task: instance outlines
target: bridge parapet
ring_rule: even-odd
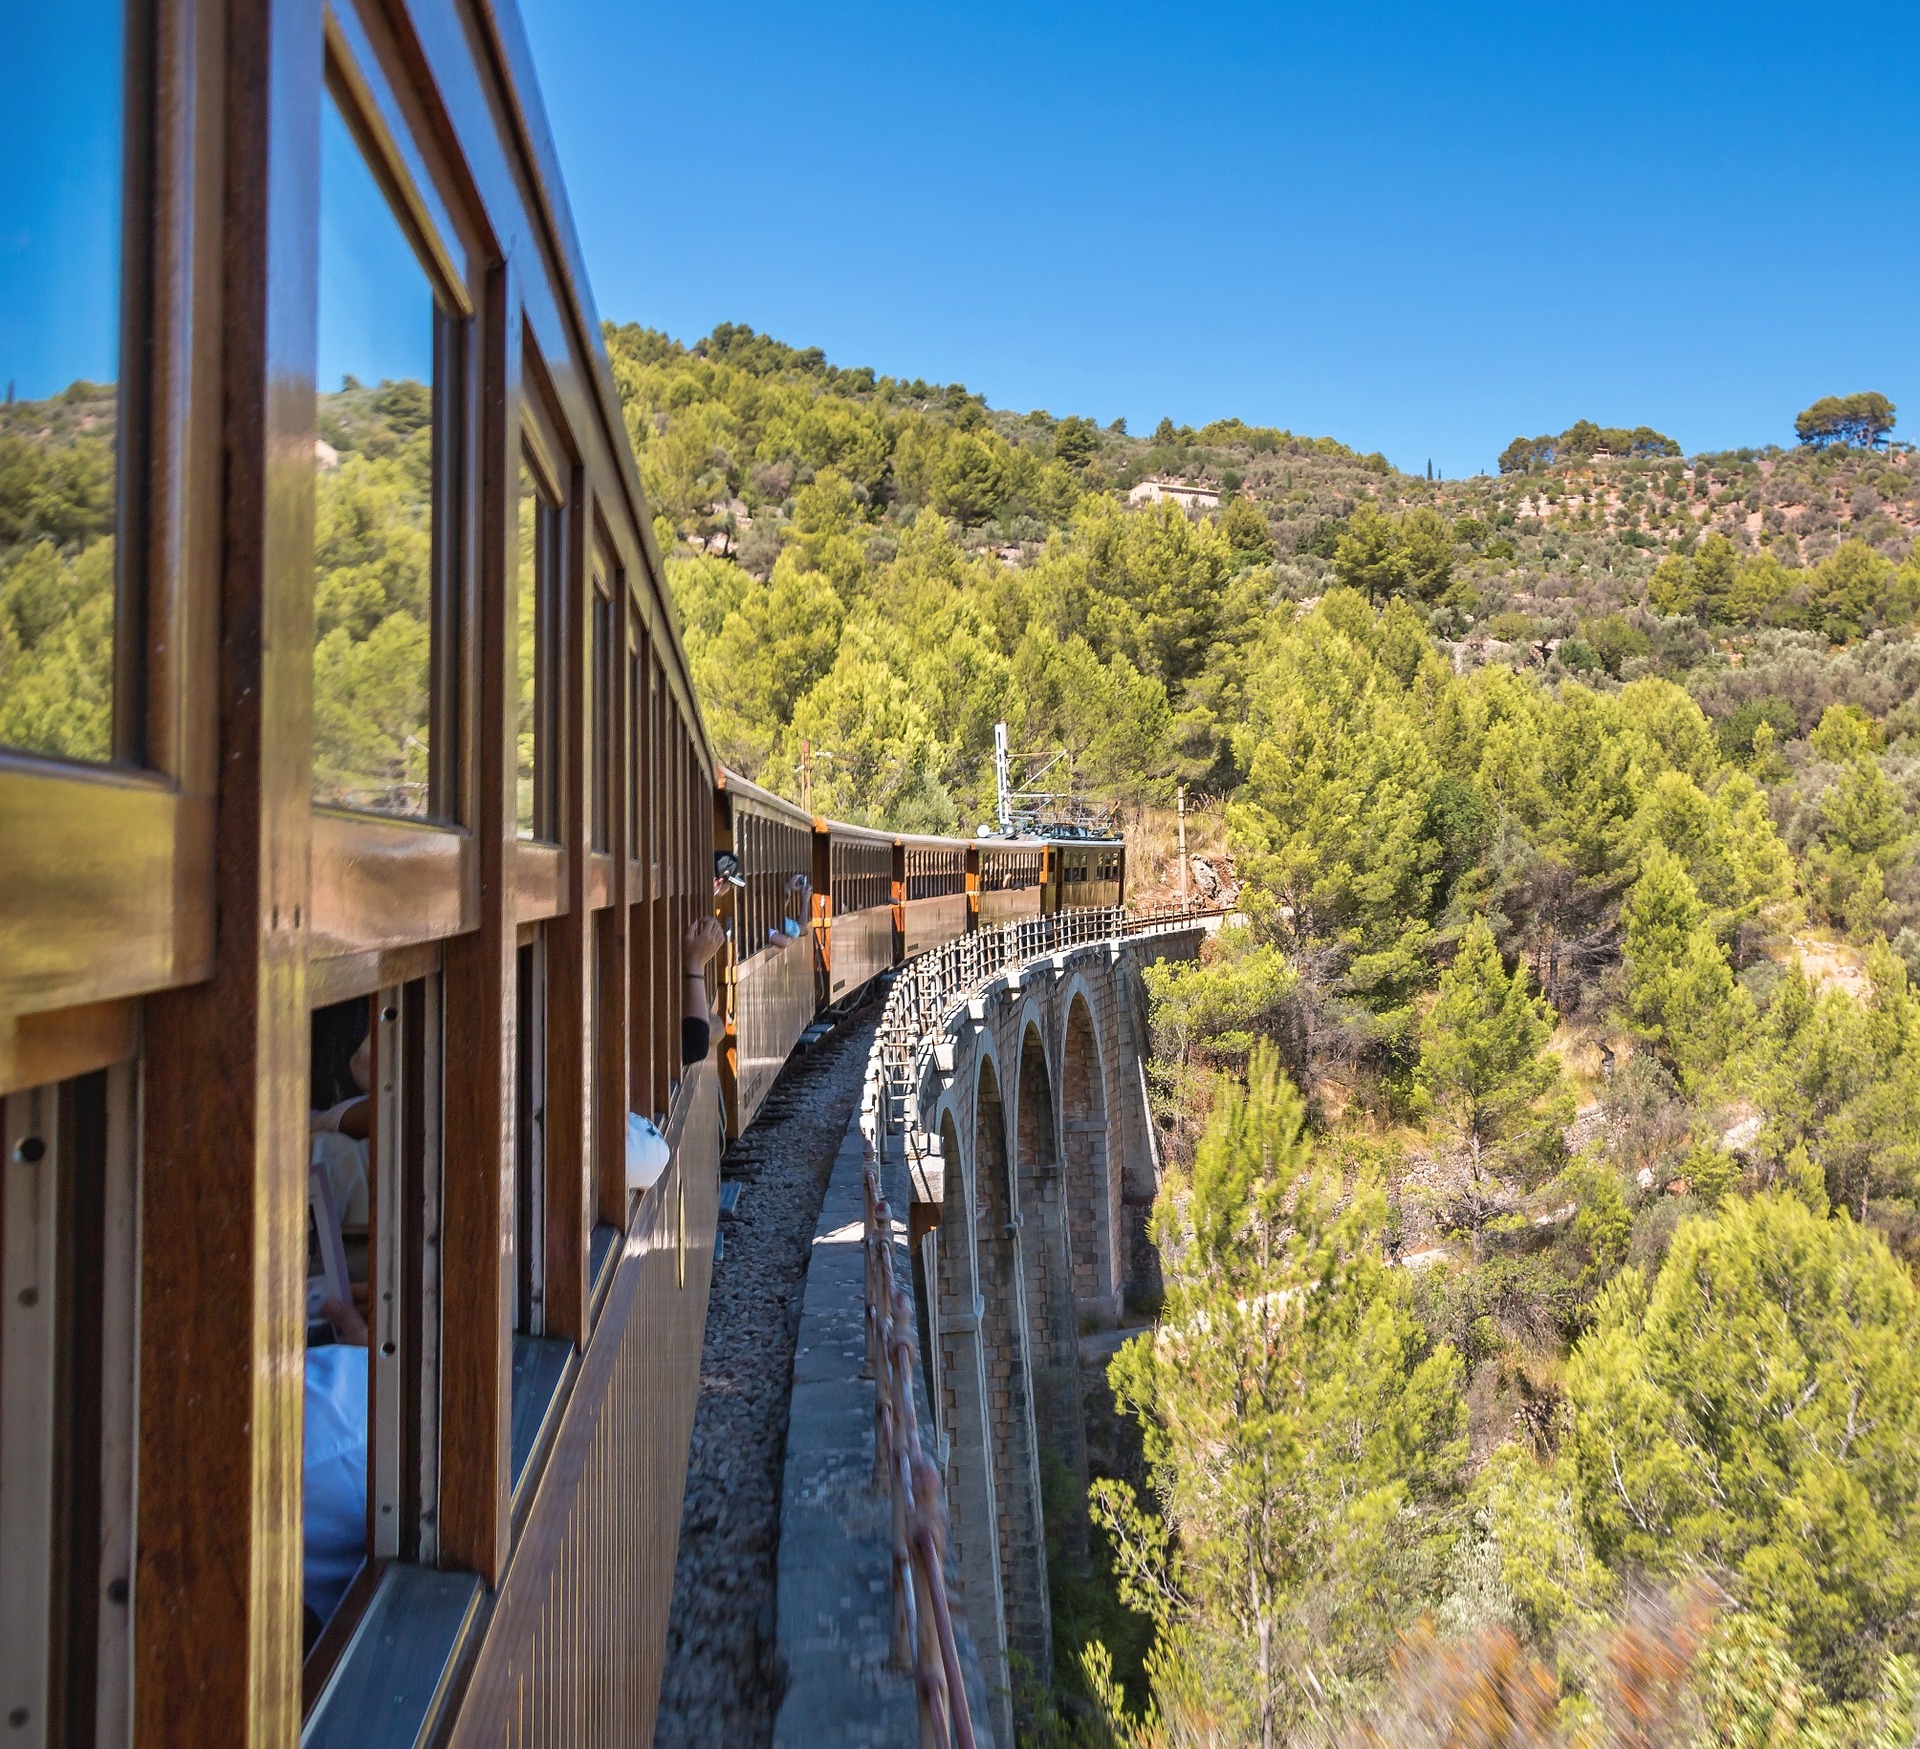
[[[913,1666],[926,1742],[1013,1740],[1012,1672],[1018,1659],[1044,1684],[1052,1674],[1042,1453],[1086,1481],[1078,1352],[1080,1333],[1120,1322],[1129,1295],[1155,1285],[1145,1223],[1159,1174],[1146,1093],[1146,999],[1139,971],[1151,959],[1192,956],[1220,914],[1190,909],[1143,914],[1105,908],[1030,918],[966,936],[920,957],[896,976],[874,1044],[860,1115],[868,1249],[868,1360],[875,1387],[875,1468],[892,1492],[895,1663]],[[968,1718],[969,1636],[988,1717]],[[1056,1526],[1072,1558],[1085,1558],[1085,1523]],[[957,1639],[933,1631],[925,1611],[961,1624]],[[924,1450],[889,1449],[904,1436]]]

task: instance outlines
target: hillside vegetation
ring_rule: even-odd
[[[963,388],[881,378],[725,326],[691,349],[632,325],[608,330],[609,350],[644,480],[657,512],[690,649],[725,757],[777,786],[792,782],[801,740],[834,753],[831,801],[855,817],[908,825],[968,824],[981,816],[992,721],[1006,714],[1017,744],[1067,746],[1083,786],[1126,800],[1163,798],[1177,781],[1227,792],[1245,775],[1231,743],[1249,647],[1272,610],[1347,583],[1377,602],[1404,596],[1450,657],[1608,682],[1661,674],[1727,710],[1769,711],[1782,746],[1811,732],[1832,684],[1882,718],[1908,702],[1846,675],[1813,681],[1827,649],[1905,631],[1920,604],[1920,569],[1907,559],[1920,514],[1920,467],[1911,453],[1810,445],[1680,458],[1660,433],[1581,427],[1532,445],[1511,472],[1448,482],[1402,474],[1333,440],[1227,421],[1136,436],[1077,417],[993,410]],[[1193,520],[1168,504],[1124,509],[1126,488],[1160,474],[1202,482],[1224,495],[1220,511]],[[1724,678],[1751,658],[1728,640],[1754,644],[1776,690]],[[1600,454],[1614,443],[1648,453]]]
[[[1155,1094],[1168,1171],[1154,1219],[1165,1296],[1111,1372],[1141,1447],[1093,1483],[1096,1573],[1060,1574],[1056,1693],[1027,1698],[1032,1740],[1059,1743],[1910,1743],[1920,1679],[1920,995],[1920,661],[1915,458],[1847,442],[1884,435],[1893,410],[1856,395],[1808,409],[1806,444],[1685,458],[1657,431],[1583,426],[1511,446],[1500,475],[1430,482],[1330,441],[1230,424],[1137,437],[1077,419],[994,411],[960,389],[886,381],[729,329],[691,349],[631,328],[609,340],[702,691],[725,756],[781,787],[804,739],[828,754],[827,807],[908,826],[978,819],[992,721],[1005,714],[1019,742],[1069,746],[1083,788],[1150,805],[1180,781],[1217,797],[1244,915],[1197,963],[1154,973]],[[1213,484],[1217,511],[1125,505],[1125,488],[1156,473]]]

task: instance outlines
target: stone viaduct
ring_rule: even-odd
[[[1005,1697],[1015,1653],[1043,1684],[1051,1677],[1051,1638],[1041,1453],[1055,1453],[1085,1486],[1079,1337],[1120,1322],[1128,1296],[1158,1286],[1145,1226],[1158,1181],[1157,1151],[1146,1103],[1147,1010],[1141,968],[1148,960],[1194,955],[1205,925],[1185,925],[1112,938],[1019,961],[960,997],[921,1049],[896,1137],[911,1186],[909,1229],[923,1366],[947,1485],[953,1553],[964,1607],[989,1692]],[[1012,1741],[1005,1702],[995,1706],[997,1735]],[[1083,1523],[1056,1528],[1083,1539]]]
[[[920,1741],[913,1679],[889,1644],[888,1593],[895,1534],[884,1494],[874,1493],[875,1389],[864,1328],[863,1159],[871,1151],[892,1217],[893,1279],[911,1282],[918,1330],[917,1423],[943,1482],[949,1535],[946,1566],[979,1741],[1011,1746],[1016,1666],[1045,1685],[1052,1673],[1043,1453],[1087,1482],[1080,1336],[1121,1323],[1130,1297],[1159,1286],[1145,1227],[1160,1173],[1146,1098],[1147,1007],[1142,968],[1153,960],[1194,957],[1216,919],[1188,914],[1156,921],[1088,911],[1006,925],[929,952],[899,973],[874,1049],[865,1104],[836,1161],[815,1239],[799,1334],[783,1498],[778,1587],[778,1654],[791,1679],[774,1730],[775,1749]],[[1053,1528],[1084,1549],[1085,1519]]]

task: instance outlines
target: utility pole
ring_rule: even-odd
[[[1176,787],[1179,876],[1179,895],[1183,906],[1188,898],[1188,870],[1186,824],[1184,800],[1184,783]]]
[[[812,752],[810,740],[803,739],[801,747],[800,769],[801,804],[804,810],[811,815],[811,772]]]
[[[1013,813],[1011,801],[1009,759],[1006,723],[1002,720],[995,724],[994,750],[997,822],[1001,832],[1011,835],[1013,828]]]

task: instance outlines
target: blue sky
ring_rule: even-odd
[[[5,68],[5,98],[0,107],[0,269],[0,395],[11,382],[21,398],[37,398],[63,388],[77,377],[109,382],[117,376],[121,61],[118,0],[60,0],[54,5],[7,2],[0,24],[0,66]]]
[[[600,313],[692,338],[729,319],[894,375],[966,382],[996,405],[1127,418],[1132,429],[1233,415],[1381,449],[1403,468],[1488,469],[1506,440],[1589,418],[1665,429],[1691,449],[1791,440],[1792,414],[1817,395],[1879,387],[1919,426],[1920,6],[1267,6],[801,5],[778,0],[521,0]]]
[[[1507,440],[1587,418],[1662,428],[1693,449],[1790,439],[1792,413],[1817,395],[1879,387],[1919,422],[1920,6],[1324,7],[799,4],[788,0],[522,0],[600,312],[692,338],[729,319],[898,375],[964,381],[1000,406],[1194,423],[1231,414],[1381,449],[1404,468],[1484,469]],[[114,371],[118,48],[114,0],[8,8],[0,48],[11,74],[0,126],[0,376],[31,396]]]
[[[408,379],[425,382],[433,377],[434,295],[413,248],[331,96],[322,104],[321,161],[322,182],[317,380],[321,393],[337,391],[349,373],[365,384]]]

